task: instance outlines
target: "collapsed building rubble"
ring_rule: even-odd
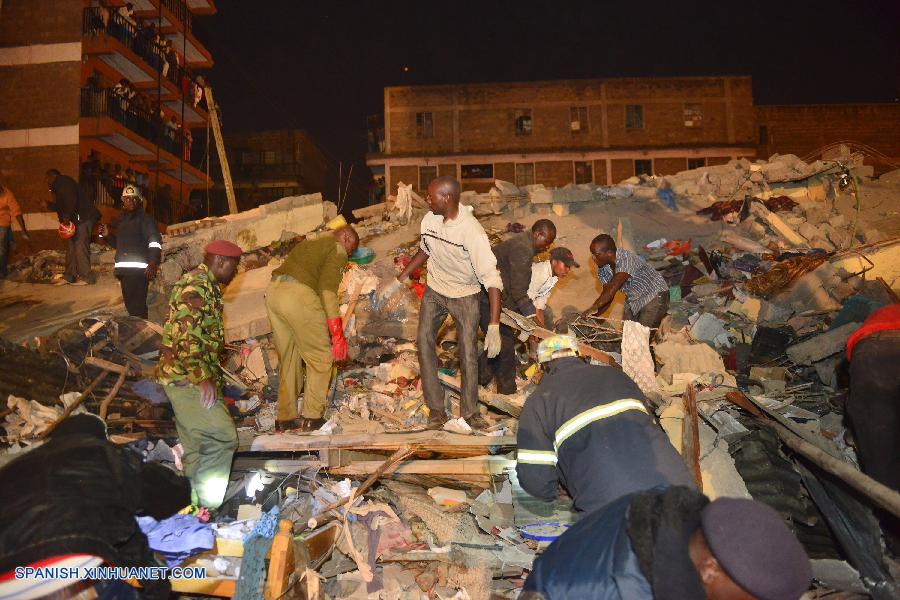
[[[640,330],[608,314],[595,319],[560,311],[587,359],[626,370],[652,402],[660,423],[708,496],[753,497],[781,513],[813,557],[817,588],[889,595],[892,576],[879,541],[870,498],[849,497],[858,463],[843,418],[842,359],[847,338],[873,309],[898,300],[900,241],[853,213],[860,200],[842,181],[866,172],[857,157],[807,164],[790,155],[754,162],[741,160],[664,177],[635,177],[614,186],[517,187],[499,180],[489,193],[462,196],[482,216],[493,243],[518,228],[503,223],[547,214],[561,217],[610,202],[628,202],[649,211],[677,211],[699,221],[716,220],[721,232],[704,240],[627,240],[663,275],[670,287],[669,313],[657,331]],[[351,361],[338,369],[330,391],[326,425],[311,435],[274,432],[278,363],[262,298],[272,271],[300,238],[317,234],[336,214],[321,198],[287,198],[232,217],[172,227],[165,239],[159,294],[200,262],[203,242],[221,237],[238,243],[245,252],[240,273],[226,295],[226,401],[239,429],[240,445],[212,547],[185,563],[210,565],[208,581],[195,583],[194,593],[233,591],[242,568],[240,540],[276,508],[288,535],[271,532],[272,547],[285,543],[278,573],[271,558],[265,597],[293,591],[311,597],[469,598],[516,597],[535,557],[575,519],[564,500],[548,505],[527,497],[514,476],[517,416],[541,377],[524,344],[519,354],[518,393],[505,396],[480,387],[481,412],[491,427],[474,433],[462,418],[445,424],[445,431],[422,432],[428,415],[421,388],[415,338],[418,299],[427,265],[406,294],[380,306],[377,291],[386,279],[403,269],[418,245],[410,233],[427,206],[409,185],[402,185],[386,204],[354,211],[363,245],[379,246],[372,265],[348,265],[340,290]],[[0,374],[0,389],[8,398],[4,441],[24,452],[62,415],[83,409],[102,415],[121,442],[138,446],[150,459],[179,462],[172,413],[151,379],[161,331],[151,322],[100,316],[67,326],[34,351],[3,344],[4,356],[22,369],[34,386]],[[439,362],[448,405],[455,409],[460,388],[454,326],[448,321],[439,337]],[[553,335],[514,312],[504,310],[503,321],[527,338]],[[619,238],[630,237],[620,220]]]

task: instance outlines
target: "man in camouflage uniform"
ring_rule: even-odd
[[[214,510],[221,505],[228,484],[233,454],[238,444],[235,426],[222,400],[223,375],[221,361],[225,343],[224,334],[222,289],[234,278],[241,254],[241,248],[227,241],[219,240],[206,245],[204,263],[183,276],[175,285],[170,296],[168,314],[164,329],[157,375],[175,411],[176,428],[184,451],[182,460],[186,477],[190,478],[193,490],[192,495],[195,504]]]

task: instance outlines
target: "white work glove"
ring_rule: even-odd
[[[401,285],[400,281],[395,278],[378,292],[378,300],[380,305],[383,304],[393,297],[400,289]]]
[[[488,325],[488,327],[485,338],[485,349],[488,358],[494,358],[499,354],[501,347],[501,338],[500,334],[499,323],[493,323]]]

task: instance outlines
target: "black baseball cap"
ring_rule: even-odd
[[[557,260],[562,262],[569,267],[581,267],[575,260],[572,252],[568,248],[562,247],[556,247],[550,253],[550,260]]]

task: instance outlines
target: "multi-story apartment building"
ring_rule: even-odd
[[[587,80],[401,87],[389,87],[384,89],[384,119],[370,119],[368,164],[376,178],[384,177],[387,193],[395,193],[397,182],[411,183],[421,192],[435,175],[457,176],[466,190],[487,191],[496,177],[523,185],[539,183],[551,186],[592,182],[598,184],[615,183],[633,175],[645,173],[667,174],[707,164],[720,164],[737,157],[752,157],[756,155],[757,135],[750,77],[703,77]]]
[[[325,192],[327,169],[327,160],[321,149],[306,131],[299,129],[282,129],[240,134],[225,134],[225,143],[238,209],[244,210],[288,196]],[[225,192],[217,156],[213,160],[215,185],[214,192],[216,206],[226,206]]]
[[[52,167],[81,180],[103,210],[114,209],[124,184],[139,184],[148,198],[148,207],[160,221],[170,223],[188,215],[187,200],[193,190],[211,186],[205,168],[199,169],[206,140],[208,115],[203,98],[203,78],[198,71],[212,66],[212,56],[192,32],[193,18],[217,12],[212,0],[3,0],[0,4],[0,81],[4,82],[0,103],[0,173],[28,213],[40,213],[48,196],[43,173]]]

